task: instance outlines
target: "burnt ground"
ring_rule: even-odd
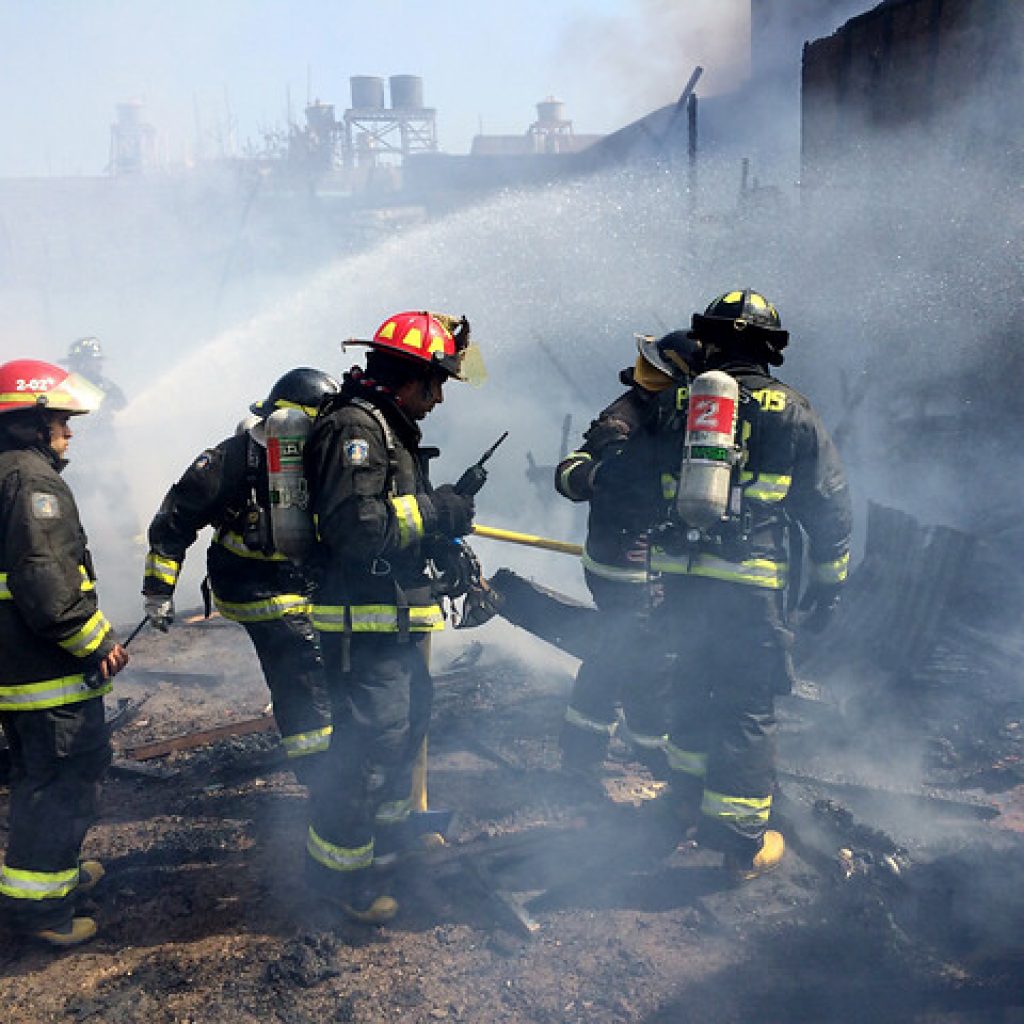
[[[989,747],[976,758],[1001,770],[989,789],[868,784],[832,764],[823,771],[811,748],[843,751],[846,709],[796,698],[780,700],[782,772],[777,814],[790,850],[779,872],[736,888],[720,875],[717,858],[667,829],[647,776],[613,747],[604,801],[583,800],[557,772],[556,735],[576,662],[500,620],[475,631],[443,634],[433,652],[437,689],[429,774],[431,805],[456,809],[450,844],[405,865],[396,881],[403,911],[387,929],[356,926],[306,896],[302,883],[305,792],[289,772],[272,734],[249,735],[137,763],[120,756],[105,788],[103,818],[89,835],[83,854],[102,859],[108,871],[91,904],[101,929],[96,941],[59,954],[0,932],[0,1002],[6,1022],[197,1022],[561,1022],[1024,1021],[1024,858],[1019,721],[991,722]],[[114,734],[117,748],[261,715],[267,699],[257,663],[240,628],[216,620],[177,624],[167,638],[143,631],[107,710],[126,698],[136,702],[135,717]],[[910,745],[918,715],[872,732],[867,745],[878,762]]]

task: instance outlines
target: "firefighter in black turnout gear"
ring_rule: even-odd
[[[792,535],[797,526],[806,534],[810,582],[802,603],[812,628],[822,628],[836,604],[848,571],[852,518],[850,497],[839,456],[817,413],[803,395],[771,375],[770,367],[781,365],[788,336],[774,307],[760,293],[746,289],[725,293],[692,318],[692,333],[704,346],[706,373],[692,380],[683,435],[677,429],[662,468],[674,523],[652,552],[652,566],[663,574],[665,600],[658,610],[662,635],[671,643],[679,661],[671,705],[668,750],[673,796],[685,817],[698,822],[698,841],[725,854],[725,866],[741,878],[752,878],[778,865],[785,850],[782,834],[768,828],[774,783],[774,696],[789,691],[793,679],[785,598],[790,584]],[[727,448],[698,444],[703,430],[726,429],[733,453],[725,470],[727,506],[700,523],[711,491],[700,486]]]
[[[91,890],[105,873],[98,861],[80,861],[81,845],[96,814],[101,778],[112,757],[101,697],[111,689],[111,679],[129,660],[98,604],[91,560],[74,497],[60,475],[71,436],[69,417],[94,411],[102,400],[102,392],[78,375],[44,362],[18,359],[0,366],[0,650],[0,720],[12,759],[9,833],[0,879],[0,910],[14,928],[60,948],[86,941],[97,932],[94,919],[76,915],[77,897]]]
[[[331,728],[318,641],[310,616],[313,583],[310,572],[282,553],[271,528],[266,439],[267,419],[278,409],[295,409],[313,419],[322,399],[340,390],[336,380],[320,370],[302,367],[288,371],[275,383],[267,398],[250,406],[256,422],[202,453],[168,492],[148,529],[150,549],[145,562],[143,589],[145,613],[156,628],[166,632],[174,616],[173,596],[185,555],[202,528],[212,525],[216,530],[206,558],[212,602],[224,617],[243,625],[257,653],[272,698],[274,714],[289,761],[300,781],[309,785],[320,754],[327,750]]]
[[[658,778],[665,778],[664,742],[667,737],[666,692],[655,673],[637,672],[638,638],[654,598],[648,562],[647,532],[658,513],[657,506],[636,500],[636,488],[622,494],[623,469],[635,448],[625,448],[627,440],[639,430],[652,430],[660,412],[659,394],[684,385],[699,366],[700,346],[686,331],[675,331],[659,339],[638,334],[636,365],[620,372],[620,380],[628,389],[600,413],[584,434],[582,445],[563,459],[556,469],[555,487],[568,500],[589,503],[587,532],[582,559],[586,584],[601,614],[591,651],[582,659],[566,710],[559,740],[563,768],[591,785],[617,727],[617,704],[624,704],[624,739]]]
[[[422,447],[419,423],[443,399],[442,388],[449,378],[462,379],[469,338],[468,321],[426,312],[397,313],[382,324],[370,342],[364,369],[353,367],[344,378],[341,394],[323,406],[306,449],[306,466],[322,548],[321,579],[313,619],[320,632],[334,725],[326,769],[314,790],[307,839],[307,878],[312,889],[356,920],[377,924],[391,919],[398,910],[386,871],[380,867],[404,845],[414,763],[426,739],[433,689],[427,658],[429,633],[443,628],[443,615],[427,560],[459,558],[463,537],[471,532],[475,502],[449,484],[433,489],[428,478],[428,461],[437,451]]]

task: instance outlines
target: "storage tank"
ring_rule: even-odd
[[[564,103],[551,96],[536,104],[538,115],[538,122],[543,126],[556,126],[564,122]]]
[[[385,105],[384,82],[383,78],[371,76],[355,76],[350,78],[352,108],[361,110],[374,109],[383,109]]]
[[[421,77],[410,75],[396,75],[389,78],[390,87],[391,105],[393,109],[422,109],[424,105],[423,100],[423,81]]]

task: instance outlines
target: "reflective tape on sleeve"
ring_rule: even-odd
[[[0,573],[0,600],[12,600],[12,596],[8,584],[8,574],[5,572]]]
[[[98,609],[82,627],[70,636],[57,642],[67,651],[77,657],[85,657],[96,651],[110,632],[112,627],[103,614]]]
[[[564,717],[566,723],[587,732],[610,737],[615,733],[617,726],[617,719],[610,722],[602,722],[585,715],[578,711],[570,705],[566,710]]]
[[[399,547],[406,547],[423,537],[425,532],[423,519],[418,501],[414,495],[398,495],[388,499],[395,516],[399,534]]]
[[[146,557],[144,571],[144,578],[149,578],[157,580],[174,588],[177,582],[180,571],[181,563],[175,560],[162,556],[151,550]]]
[[[411,811],[411,802],[409,798],[386,802],[380,805],[375,814],[376,825],[387,826],[400,824],[409,818]]]
[[[308,827],[306,850],[311,858],[326,868],[340,872],[349,872],[369,868],[373,861],[374,845],[373,840],[360,847],[348,848],[332,844],[318,835],[312,826]]]
[[[750,485],[744,486],[743,493],[744,497],[767,503],[776,503],[785,499],[791,486],[792,480],[791,475],[779,474],[760,473],[755,476],[748,472],[742,472],[740,480],[741,485]]]
[[[78,566],[81,578],[80,590],[83,592],[87,592],[95,590],[95,585],[93,581],[90,577],[86,568],[83,564]]]
[[[566,467],[559,473],[557,489],[564,494],[576,494],[570,483],[570,477],[582,464],[593,462],[593,458],[589,453],[582,451],[573,451],[563,461]]]
[[[645,569],[628,568],[600,562],[592,558],[585,550],[581,558],[581,565],[594,575],[604,579],[620,582],[639,584],[645,584],[648,580],[648,575]]]

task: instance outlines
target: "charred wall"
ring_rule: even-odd
[[[802,79],[802,180],[805,187],[854,181],[867,172],[879,149],[910,128],[955,158],[967,161],[981,153],[1007,162],[1011,168],[1024,168],[1024,105],[1021,100],[1024,41],[1024,5],[1013,0],[887,0],[870,11],[851,20],[832,35],[804,45]]]

